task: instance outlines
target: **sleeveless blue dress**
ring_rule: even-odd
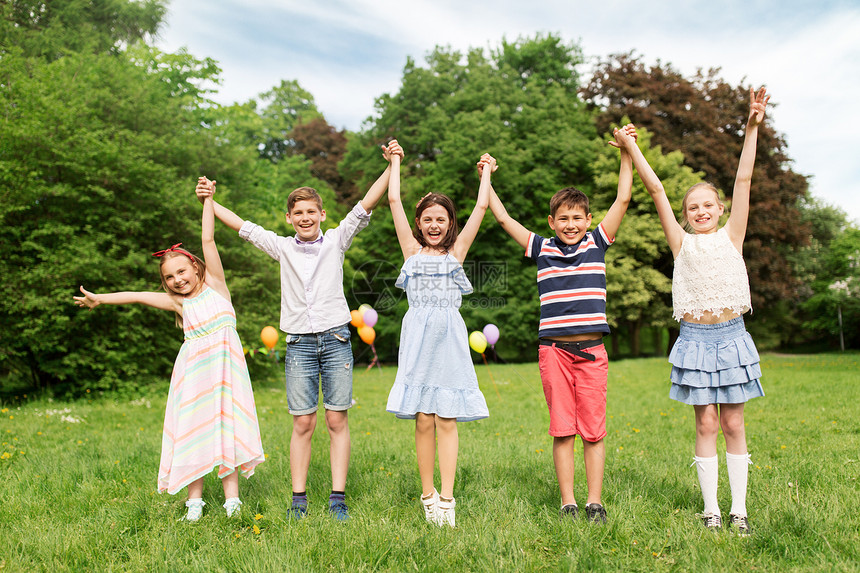
[[[470,294],[473,289],[460,263],[452,255],[436,256],[419,253],[406,260],[395,285],[406,291],[409,308],[402,321],[397,375],[387,402],[387,411],[396,414],[398,418],[414,419],[417,413],[435,414],[444,418],[454,418],[460,423],[489,417],[486,401],[479,387],[471,357],[466,326],[459,312],[463,294]]]

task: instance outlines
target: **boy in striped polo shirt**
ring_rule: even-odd
[[[606,521],[606,512],[601,500],[605,453],[603,439],[606,435],[606,399],[608,360],[601,338],[610,332],[606,317],[606,292],[605,251],[612,243],[630,202],[632,187],[632,159],[617,142],[617,134],[622,131],[636,138],[634,125],[630,124],[616,131],[616,141],[608,142],[622,151],[617,198],[595,231],[588,230],[592,221],[588,198],[573,186],[560,190],[551,198],[548,222],[555,235],[548,239],[532,233],[510,216],[493,190],[489,207],[503,228],[525,251],[525,255],[538,263],[537,279],[541,310],[539,329],[539,368],[550,417],[549,433],[553,438],[553,457],[561,495],[562,518],[575,518],[579,510],[574,495],[574,446],[576,434],[582,438],[588,495],[585,515],[590,522]]]

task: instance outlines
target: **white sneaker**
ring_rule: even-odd
[[[240,512],[242,504],[241,500],[237,497],[227,499],[223,505],[226,511],[226,514],[228,518],[232,517]]]
[[[448,501],[440,499],[437,506],[438,521],[438,525],[443,526],[448,525],[451,527],[455,527],[455,511],[456,501],[453,497]]]
[[[183,519],[185,521],[192,522],[196,522],[202,517],[203,507],[205,506],[205,502],[199,498],[189,499],[185,504],[187,508],[187,512]]]
[[[421,496],[421,501],[424,508],[425,516],[426,521],[437,525],[439,524],[438,515],[439,494],[434,488],[433,492],[427,497]]]

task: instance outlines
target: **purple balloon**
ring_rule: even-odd
[[[362,317],[365,325],[372,328],[377,322],[378,316],[377,312],[374,309],[370,308],[364,311],[363,317]]]
[[[489,345],[492,346],[498,341],[500,334],[499,330],[497,326],[493,324],[488,324],[483,328],[483,333]]]

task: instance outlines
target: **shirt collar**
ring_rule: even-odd
[[[297,238],[296,239],[297,243],[300,244],[304,245],[308,245],[320,242],[322,242],[323,238],[323,234],[321,230],[320,230],[317,238],[313,240],[309,241],[302,241]]]

